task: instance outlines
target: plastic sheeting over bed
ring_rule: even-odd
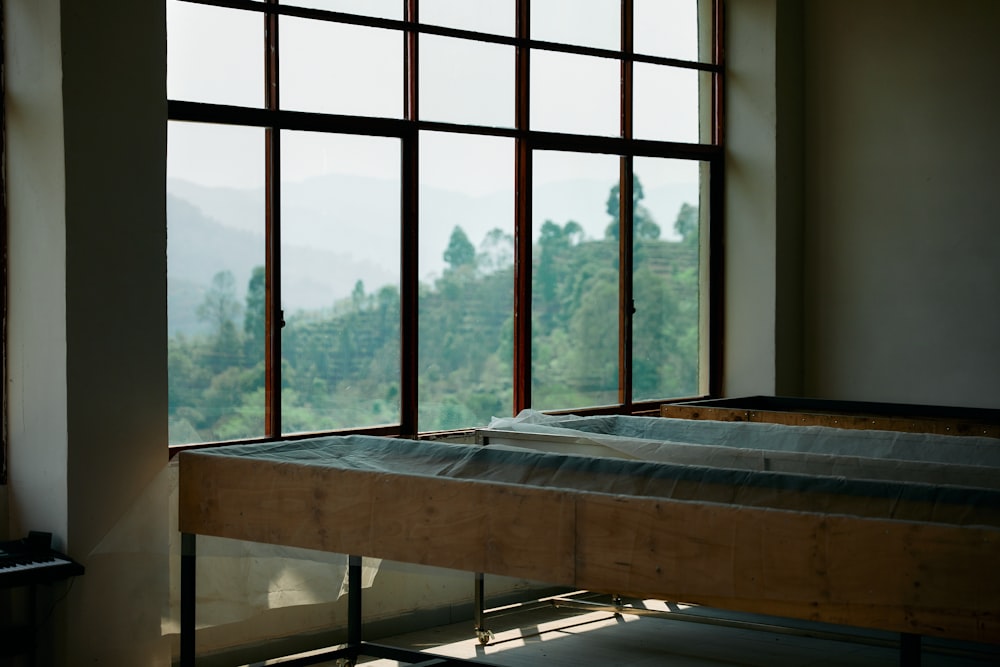
[[[479,441],[555,452],[584,454],[716,467],[842,477],[858,480],[877,480],[984,488],[1000,490],[1000,442],[992,438],[948,436],[873,430],[847,430],[828,427],[623,416],[576,417],[552,416],[525,410],[516,418],[493,418],[489,428],[479,431]]]
[[[206,452],[230,458],[250,458],[279,465],[293,464],[395,475],[435,477],[574,491],[730,504],[746,506],[910,520],[1000,526],[1000,489],[882,480],[862,480],[845,477],[672,463],[656,460],[651,447],[642,448],[653,460],[558,454],[513,447],[485,447],[360,436],[345,436],[230,447]]]

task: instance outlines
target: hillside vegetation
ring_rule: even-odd
[[[496,228],[476,248],[460,226],[455,226],[442,253],[445,268],[438,277],[419,284],[419,427],[422,432],[476,426],[512,413],[513,303],[513,238]],[[618,403],[618,215],[616,186],[608,196],[609,223],[602,239],[586,239],[579,223],[545,221],[533,247],[532,324],[532,396],[535,409],[563,409]],[[399,419],[400,300],[398,285],[385,284],[372,288],[355,278],[350,294],[329,307],[288,312],[282,334],[282,421],[284,434],[397,423]],[[202,328],[173,334],[168,344],[171,443],[241,439],[264,434],[264,270],[259,264],[250,269],[243,299],[232,270],[217,271],[199,303],[186,306]],[[673,224],[671,240],[662,240],[660,227],[641,203],[642,189],[637,183],[634,207],[634,270],[633,393],[636,401],[696,394],[698,371],[698,208],[683,203]]]

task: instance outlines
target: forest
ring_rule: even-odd
[[[476,247],[459,225],[455,227],[443,252],[446,268],[437,279],[419,284],[418,341],[418,425],[421,432],[484,426],[492,417],[512,415],[513,303],[513,237],[496,228]],[[618,403],[618,185],[608,195],[609,222],[601,239],[587,239],[578,223],[545,221],[532,248],[532,407],[539,410],[580,408]],[[287,313],[281,336],[282,434],[365,427],[399,422],[400,300],[398,285],[384,285],[370,291],[359,279],[350,295],[327,308]],[[255,267],[241,301],[231,271],[217,272],[195,315],[207,325],[206,333],[174,333],[168,340],[170,444],[259,438],[264,432],[264,267]],[[642,184],[636,179],[633,188],[634,259],[633,400],[651,400],[697,394],[699,348],[698,207],[684,203],[673,223],[673,240],[663,240],[660,226],[642,204]]]

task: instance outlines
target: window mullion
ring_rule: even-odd
[[[418,431],[419,373],[419,261],[419,134],[415,129],[402,137],[401,178],[400,338],[400,428],[402,437],[414,437]],[[414,122],[418,120],[418,80],[419,48],[417,30],[410,30],[405,33],[404,56],[404,119]],[[414,24],[418,23],[418,0],[406,0],[406,19]]]
[[[532,277],[532,235],[531,230],[532,190],[531,147],[525,136],[529,128],[530,52],[527,42],[530,36],[530,0],[516,0],[516,35],[518,42],[516,49],[515,105],[515,128],[521,132],[515,142],[515,219],[514,223],[515,243],[513,359],[513,410],[515,414],[531,406],[531,299]]]
[[[265,135],[265,308],[265,437],[280,437],[282,433],[281,410],[281,330],[284,324],[281,306],[281,254],[280,213],[281,190],[280,129],[272,125],[266,128]],[[279,108],[279,88],[278,13],[269,10],[265,15],[265,105],[270,112],[277,112]],[[267,0],[270,9],[277,7],[277,0]]]
[[[724,50],[723,46],[724,0],[714,0],[712,11],[712,63],[720,68],[712,74],[712,106],[711,110],[712,124],[712,134],[711,141],[714,145],[721,146],[723,142],[724,132],[723,116],[724,104],[724,78],[722,74],[724,70]]]
[[[633,273],[633,160],[631,155],[622,155],[620,168],[619,205],[619,311],[618,390],[619,402],[627,413],[631,411],[632,397],[632,321],[634,306],[632,277]],[[621,33],[622,58],[621,63],[620,111],[621,115],[621,137],[628,142],[633,138],[633,0],[622,0]]]

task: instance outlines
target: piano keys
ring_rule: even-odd
[[[84,574],[84,567],[69,557],[52,549],[50,545],[51,535],[46,533],[33,533],[26,538],[0,543],[0,589],[46,583]]]

